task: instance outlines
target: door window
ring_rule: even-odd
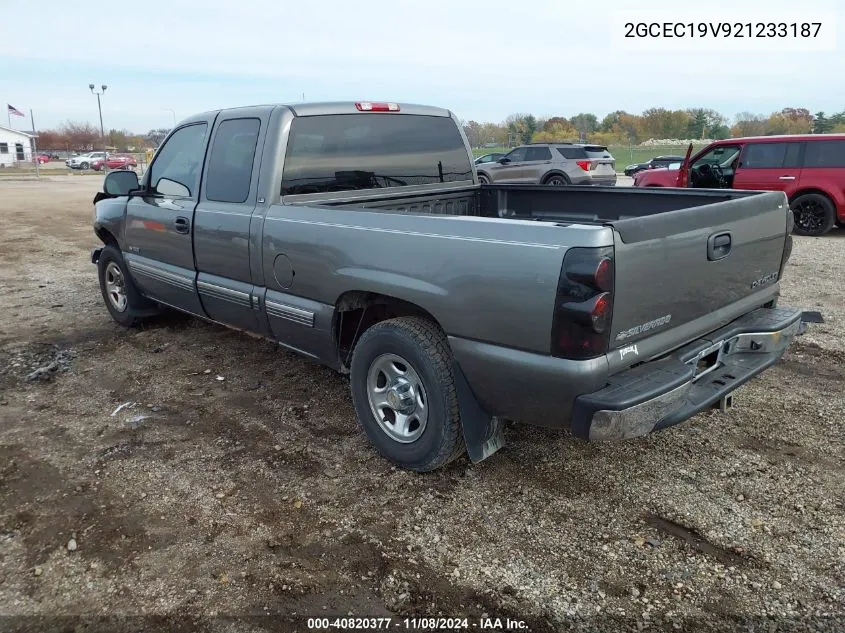
[[[209,158],[209,164],[207,172],[206,197],[212,201],[235,203],[243,203],[248,199],[257,142],[260,126],[260,119],[249,118],[247,119],[233,119],[224,121],[218,126]]]
[[[521,147],[513,150],[505,156],[512,162],[521,162],[526,160],[527,148]]]
[[[723,168],[729,168],[734,159],[736,158],[740,150],[740,146],[720,145],[712,148],[695,160],[694,166],[700,166],[704,164],[716,164]]]
[[[827,141],[808,141],[806,147],[804,165],[807,168],[833,168],[837,167],[841,168],[845,167],[845,140],[831,140]]]
[[[159,151],[151,167],[150,184],[153,190],[159,194],[182,197],[191,197],[196,195],[199,178],[207,127],[205,123],[188,125],[176,131]]]
[[[747,146],[745,152],[741,165],[744,169],[767,169],[780,168],[783,166],[787,148],[787,143],[752,143]]]
[[[551,153],[548,147],[532,147],[528,149],[526,155],[526,161],[542,161],[551,160]]]

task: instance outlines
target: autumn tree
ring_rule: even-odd
[[[36,140],[38,148],[42,150],[63,150],[67,148],[68,143],[64,135],[59,130],[44,130],[39,132]]]
[[[766,134],[767,126],[766,118],[760,115],[748,112],[741,112],[736,115],[734,124],[731,128],[731,135],[735,137],[753,136],[757,136]]]
[[[596,116],[591,113],[580,113],[570,118],[569,123],[580,133],[589,134],[595,131],[599,128],[599,123]]]
[[[573,142],[577,141],[579,137],[579,133],[573,125],[565,119],[561,121],[555,121],[554,123],[545,125],[543,130],[535,133],[532,138],[532,142],[546,142],[550,143],[559,142]]]
[[[513,137],[516,142],[521,143],[530,143],[533,136],[537,129],[537,119],[531,114],[516,113],[509,116],[505,122],[509,135]]]
[[[72,150],[77,151],[89,151],[102,144],[99,130],[91,124],[87,122],[80,122],[68,121],[60,127],[59,132],[65,137],[67,146]]]

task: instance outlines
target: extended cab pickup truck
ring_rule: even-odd
[[[132,171],[111,172],[95,199],[94,231],[104,245],[92,252],[106,306],[116,322],[129,327],[167,307],[258,334],[348,375],[357,419],[379,452],[403,467],[423,472],[442,466],[466,450],[476,462],[502,446],[502,421],[513,420],[572,430],[576,436],[592,440],[631,438],[676,424],[705,409],[726,404],[732,391],[778,360],[801,327],[801,311],[777,307],[780,277],[791,251],[792,216],[784,193],[479,184],[468,145],[454,114],[434,107],[360,102],[252,107],[209,112],[184,120],[169,134],[141,179]]]

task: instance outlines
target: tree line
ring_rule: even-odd
[[[650,108],[637,115],[620,110],[612,112],[601,119],[591,113],[581,113],[569,118],[557,116],[543,119],[527,113],[512,114],[502,123],[462,121],[467,138],[473,147],[494,146],[510,146],[532,142],[576,142],[583,141],[605,145],[635,145],[651,139],[721,139],[740,136],[756,136],[786,134],[845,132],[845,110],[829,116],[823,111],[812,114],[805,108],[788,107],[768,115],[745,112],[738,113],[731,122],[722,114],[712,109],[700,108],[673,110],[662,108]]]
[[[785,134],[845,132],[845,110],[829,116],[823,111],[812,114],[805,108],[788,107],[768,115],[743,112],[736,115],[730,125],[726,117],[713,109],[697,108],[678,110],[651,108],[635,115],[618,109],[600,119],[593,113],[581,113],[569,118],[558,116],[543,118],[524,113],[514,113],[501,123],[464,121],[463,128],[472,147],[493,146],[509,146],[532,142],[573,142],[584,141],[606,145],[635,145],[651,139],[719,139],[740,136]],[[69,121],[56,128],[40,131],[37,140],[38,148],[45,150],[89,151],[107,146],[118,151],[140,152],[159,145],[169,130],[162,128],[149,130],[146,134],[138,134],[125,130],[109,129],[104,144],[98,129],[89,123]]]
[[[37,139],[37,147],[42,150],[79,152],[102,149],[103,145],[120,152],[142,152],[149,148],[155,148],[164,139],[169,129],[153,129],[144,134],[137,134],[125,129],[111,129],[106,134],[104,142],[98,129],[90,123],[69,121],[56,128],[39,131]]]

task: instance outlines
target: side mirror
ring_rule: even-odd
[[[139,188],[139,182],[137,174],[133,171],[122,170],[120,171],[113,171],[108,173],[105,178],[103,188],[104,192],[113,196],[126,196],[131,191]]]
[[[511,159],[510,159],[506,157],[501,157],[497,162],[501,164],[506,164],[511,162]]]

